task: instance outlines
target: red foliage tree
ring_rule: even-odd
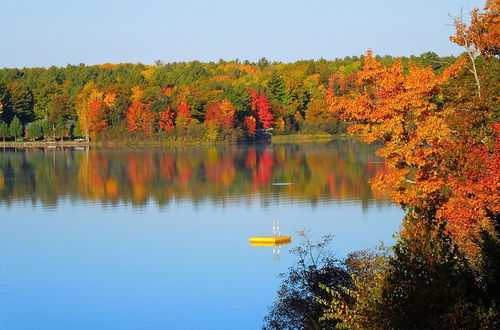
[[[252,98],[251,105],[251,109],[257,119],[263,128],[270,128],[273,124],[273,116],[271,112],[270,113],[271,107],[269,100],[265,94],[266,93],[262,93],[258,94],[255,89],[249,88],[249,93]]]
[[[461,151],[460,156],[464,161],[459,171],[455,171],[448,180],[449,189],[453,192],[448,200],[437,213],[439,217],[448,220],[448,229],[457,240],[463,243],[468,250],[475,250],[474,243],[469,237],[480,237],[480,231],[492,225],[486,220],[490,218],[488,212],[495,214],[500,213],[500,160],[500,123],[493,124],[495,137],[495,147],[490,151],[485,145],[477,145]],[[454,143],[452,149],[460,151],[462,146]]]
[[[175,113],[170,106],[167,106],[165,110],[165,111],[160,112],[158,113],[160,118],[159,121],[159,126],[160,130],[163,130],[169,132],[169,133],[173,131],[175,124]]]
[[[270,128],[273,124],[273,116],[271,112],[270,113],[271,107],[269,100],[265,94],[261,93],[258,98],[257,101],[258,118],[263,128]]]
[[[205,117],[205,121],[208,121],[215,120],[215,119],[220,111],[220,106],[221,102],[217,102],[212,104],[207,108],[207,109]]]

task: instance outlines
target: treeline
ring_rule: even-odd
[[[210,141],[238,141],[254,139],[264,130],[272,128],[274,134],[313,133],[344,133],[346,125],[330,114],[325,99],[327,88],[348,89],[356,78],[356,74],[362,67],[364,55],[332,60],[311,60],[292,63],[270,62],[264,58],[255,63],[235,60],[204,63],[198,61],[165,64],[158,60],[154,65],[134,64],[70,65],[63,67],[13,69],[5,68],[0,70],[0,139],[60,139],[80,137],[95,140],[123,140],[152,139],[172,141],[185,140]],[[429,51],[417,57],[403,58],[402,62],[407,71],[409,61],[431,67],[436,71],[440,71],[455,61],[455,57],[440,57]],[[376,58],[387,66],[397,60],[390,56]],[[346,77],[340,85],[336,77]]]

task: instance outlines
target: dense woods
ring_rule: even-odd
[[[333,88],[343,90],[350,89],[363,65],[364,56],[330,60],[313,60],[290,63],[270,62],[264,58],[255,63],[235,61],[172,63],[165,64],[158,60],[155,65],[135,64],[69,65],[65,67],[10,69],[0,69],[0,138],[11,140],[24,138],[31,140],[51,139],[86,138],[95,141],[103,140],[214,141],[242,141],[254,139],[261,129],[273,128],[273,134],[312,133],[320,132],[333,133],[344,133],[346,126],[329,112],[326,102],[327,90]],[[435,53],[429,52],[416,57],[400,59],[406,71],[410,62],[432,67],[435,71],[439,72],[456,61],[454,57],[438,57]],[[389,56],[375,58],[386,66],[397,60]]]

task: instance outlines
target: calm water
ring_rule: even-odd
[[[326,144],[174,148],[170,149],[86,150],[63,149],[0,150],[0,329],[255,329],[260,327],[268,307],[273,303],[280,280],[277,276],[295,262],[288,250],[297,244],[296,240],[281,248],[248,246],[248,237],[272,234],[272,219],[279,218],[283,234],[294,235],[297,230],[308,229],[316,239],[329,232],[335,235],[333,249],[340,258],[353,250],[371,247],[382,241],[392,243],[391,235],[398,230],[402,214],[385,196],[372,192],[367,181],[386,167],[374,154],[374,147],[351,141],[336,141]]]

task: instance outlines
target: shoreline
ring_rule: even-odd
[[[328,142],[334,140],[350,139],[354,137],[347,134],[336,134],[318,133],[316,134],[300,134],[278,135],[272,136],[271,143],[275,144],[296,143],[303,143]]]
[[[337,139],[352,138],[345,134],[336,135],[326,134],[292,134],[290,135],[277,135],[268,140],[253,141],[245,142],[214,142],[166,141],[150,141],[146,140],[136,141],[96,141],[94,142],[76,141],[12,141],[0,142],[0,148],[44,148],[73,147],[107,147],[148,146],[155,147],[166,146],[199,145],[231,145],[238,144],[245,145],[269,143],[271,144],[294,143],[303,143],[326,142]]]

